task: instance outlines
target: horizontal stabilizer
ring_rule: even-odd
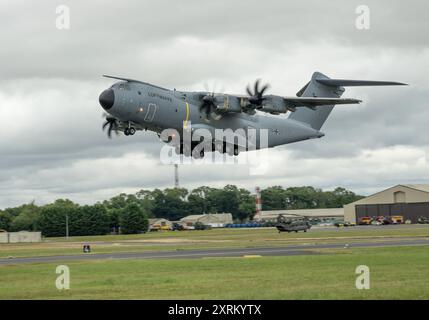
[[[406,85],[408,84],[398,82],[384,81],[378,81],[358,80],[336,79],[316,79],[316,81],[324,85],[329,86],[334,86],[332,87],[339,86],[379,86],[398,85]]]
[[[342,104],[358,104],[362,102],[362,101],[358,99],[348,98],[338,98],[304,97],[284,97],[283,99],[287,106],[292,107],[310,107],[310,108],[318,106],[324,106]]]

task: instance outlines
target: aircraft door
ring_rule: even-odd
[[[155,115],[157,109],[157,105],[153,103],[149,103],[146,114],[144,120],[146,122],[152,122],[153,119]]]

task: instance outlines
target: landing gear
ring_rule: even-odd
[[[226,153],[230,156],[238,156],[239,154],[239,150],[238,145],[230,146],[232,145],[225,145],[224,148],[224,153]]]
[[[175,153],[179,155],[183,154],[184,155],[187,157],[191,155],[192,152],[189,146],[182,143],[180,145],[176,145],[175,148]]]
[[[238,145],[234,145],[234,151],[233,152],[234,156],[238,156],[239,154],[239,152]]]
[[[201,159],[205,157],[205,151],[209,151],[213,152],[217,151],[222,154],[226,153],[230,156],[238,156],[240,152],[239,145],[232,145],[220,142],[221,143],[215,143],[203,146],[197,142],[192,142],[191,146],[189,146],[189,143],[185,143],[181,141],[180,145],[174,145],[175,152],[178,156],[182,154],[187,157],[190,156],[194,157],[196,159]]]
[[[136,129],[133,127],[128,127],[130,128],[125,128],[124,133],[126,136],[133,135],[136,133]]]
[[[198,151],[195,147],[192,152],[192,155],[194,159],[203,159],[204,157],[204,149],[199,150]]]

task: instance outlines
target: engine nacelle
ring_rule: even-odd
[[[217,95],[216,98],[217,109],[221,112],[241,112],[240,100],[236,97],[225,94],[223,95]]]
[[[274,96],[270,95],[272,96],[267,96],[262,107],[258,110],[274,114],[286,113],[289,110],[284,101],[282,97],[276,96]]]

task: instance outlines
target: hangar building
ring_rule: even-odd
[[[404,217],[404,220],[411,220],[412,223],[416,223],[418,218],[421,216],[429,217],[429,184],[419,184],[413,185],[398,185],[379,192],[344,206],[344,220],[357,223],[360,218],[367,216],[371,217],[376,216],[387,216],[400,215]]]

